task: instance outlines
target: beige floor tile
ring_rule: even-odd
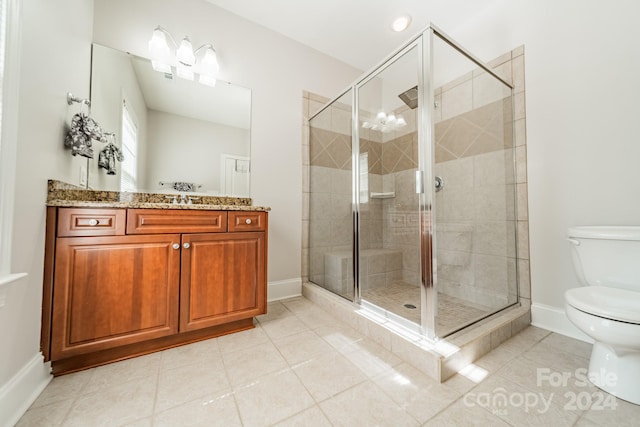
[[[106,388],[96,392],[84,395],[76,400],[62,426],[121,426],[150,416],[153,411],[157,380],[152,378],[127,382]]]
[[[335,351],[327,342],[311,331],[305,331],[272,341],[277,348],[290,365],[293,365],[310,360],[320,355]]]
[[[334,351],[330,353],[298,365],[294,367],[294,371],[316,402],[320,402],[368,379],[353,363],[340,354]]]
[[[444,382],[441,386],[449,388],[461,394],[463,394],[467,392],[478,385],[478,383],[487,377],[482,376],[478,376],[475,372],[469,373],[464,372],[466,375],[461,374],[457,374],[451,377]]]
[[[33,426],[95,426],[143,427],[177,425],[278,426],[410,426],[425,422],[427,426],[468,425],[493,426],[516,425],[635,426],[640,416],[640,406],[611,398],[589,383],[582,384],[576,374],[586,372],[591,346],[536,327],[527,328],[475,363],[479,371],[488,374],[478,383],[459,374],[440,385],[380,345],[304,298],[295,298],[270,304],[268,314],[260,317],[254,329],[76,373],[54,378],[18,423],[18,427]],[[551,406],[544,413],[527,412],[521,405],[499,406],[499,402],[482,406],[478,398],[479,393],[489,393],[489,400],[502,394],[528,396],[553,396]],[[552,384],[550,375],[568,375],[567,384]],[[582,401],[570,400],[579,395]]]
[[[371,378],[384,373],[390,370],[403,361],[391,352],[385,349],[380,345],[369,340],[358,341],[354,346],[346,348],[349,350],[343,352],[344,356],[357,366],[364,373]]]
[[[88,370],[82,371],[53,378],[51,381],[30,407],[33,408],[49,405],[53,403],[77,398],[85,386],[90,382],[94,372],[93,368]]]
[[[581,421],[585,421],[584,425],[588,425],[586,422],[588,421],[600,426],[635,427],[639,425],[640,421],[640,405],[636,405],[613,397],[609,395],[601,395],[602,391],[598,390],[599,393],[592,393],[592,401],[591,409],[584,412]]]
[[[318,308],[307,309],[307,310],[296,313],[296,315],[308,328],[314,330],[326,326],[340,326],[344,324],[334,316],[330,315],[325,311]]]
[[[276,339],[281,338],[298,333],[309,329],[294,315],[292,315],[261,323],[263,329],[271,339]]]
[[[510,425],[498,417],[493,415],[488,411],[477,405],[465,405],[462,399],[456,402],[427,422],[423,427],[465,427],[469,426],[488,427],[507,427]]]
[[[553,394],[557,396],[563,396],[567,393],[592,393],[598,390],[592,384],[581,377],[579,369],[584,369],[581,363],[582,358],[572,357],[567,354],[562,355],[548,354],[537,354],[530,358],[530,352],[523,355],[513,360],[496,374],[524,387],[528,390],[545,393],[545,395]],[[562,375],[566,377],[566,381],[562,379]]]
[[[158,382],[155,412],[158,413],[204,396],[230,391],[231,388],[225,372],[224,364],[221,360],[204,364],[192,364],[169,370],[161,370]]]
[[[154,427],[172,427],[176,426],[187,427],[212,427],[216,426],[225,427],[241,426],[242,424],[239,417],[233,393],[228,392],[218,396],[206,396],[202,398],[194,400],[155,415],[154,420]]]
[[[310,310],[317,309],[317,307],[314,303],[303,297],[297,297],[280,301],[281,304],[284,305],[287,309],[295,314],[302,313],[306,312]]]
[[[526,426],[552,426],[556,427],[571,426],[576,422],[582,413],[582,410],[572,409],[566,406],[565,397],[561,394],[539,390],[531,390],[499,376],[492,376],[464,396],[463,403],[470,405],[477,405],[489,411],[511,425]]]
[[[291,371],[287,370],[265,376],[244,387],[237,389],[235,395],[243,425],[247,427],[267,426],[283,420],[314,405],[314,401],[300,381]]]
[[[223,356],[224,363],[229,380],[232,386],[237,387],[251,382],[262,376],[269,374],[273,372],[289,368],[290,367],[275,346],[270,341],[247,349],[225,354]]]
[[[268,342],[269,338],[259,324],[253,329],[239,332],[222,336],[217,338],[219,350],[223,354],[246,349],[254,346]]]
[[[41,427],[60,426],[66,415],[74,402],[75,398],[71,398],[64,400],[59,400],[49,405],[34,407],[32,406],[19,421],[16,425],[16,427]]]
[[[474,364],[488,371],[489,374],[494,373],[504,366],[510,361],[514,359],[533,347],[550,334],[550,332],[533,326],[529,326],[511,338],[500,345],[489,353],[478,360]]]
[[[152,417],[148,417],[140,420],[134,421],[134,422],[123,425],[122,427],[152,427],[153,423],[152,421]]]
[[[418,426],[418,422],[385,394],[382,390],[370,381],[366,381],[332,398],[320,403],[320,407],[334,426]]]
[[[473,363],[475,365],[485,370],[490,374],[497,372],[509,362],[519,356],[521,353],[516,346],[509,345],[510,339]]]
[[[583,416],[583,417],[578,420],[574,425],[574,427],[601,427],[601,424],[598,424],[592,421],[591,421]]]
[[[563,352],[567,352],[585,359],[590,359],[593,344],[585,342],[568,337],[555,333],[551,333],[544,338],[537,346],[540,348],[552,348]]]
[[[376,384],[396,403],[422,424],[459,398],[462,393],[444,384],[440,384],[410,365],[402,363],[388,372],[373,379]]]
[[[161,357],[161,353],[153,353],[151,354],[142,356],[98,367],[94,369],[93,377],[83,390],[83,394],[98,391],[106,387],[119,384],[125,379],[128,381],[147,378],[157,377],[159,369]]]
[[[192,364],[206,365],[212,361],[220,360],[220,352],[218,347],[218,343],[216,339],[211,339],[187,345],[180,346],[163,351],[161,359],[161,369],[172,369]]]
[[[356,350],[359,343],[365,340],[364,336],[354,329],[344,325],[332,326],[324,326],[314,330],[314,332],[326,341],[337,350],[341,352],[346,352]]]
[[[256,319],[258,322],[263,323],[274,320],[279,319],[295,315],[289,310],[280,302],[275,302],[267,304],[267,313],[263,315],[257,316]]]
[[[314,406],[275,425],[275,427],[331,427],[332,425],[321,411],[318,406]]]

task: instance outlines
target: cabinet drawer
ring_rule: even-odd
[[[228,214],[228,232],[249,231],[262,231],[266,230],[266,212],[230,211]]]
[[[223,211],[172,210],[138,209],[128,209],[127,215],[126,234],[133,234],[177,233],[212,232],[227,232],[227,212]]]
[[[60,208],[57,229],[59,237],[105,236],[114,235],[124,235],[126,211],[123,209],[105,209],[83,208]]]

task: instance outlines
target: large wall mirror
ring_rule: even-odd
[[[94,157],[88,161],[88,188],[96,190],[160,192],[195,192],[210,195],[249,197],[250,167],[250,142],[251,90],[221,81],[213,87],[154,71],[149,60],[94,43],[92,55],[91,98],[91,115],[105,132],[113,133],[105,142],[93,141]],[[117,159],[119,153],[112,146],[118,147],[124,158],[123,162]]]

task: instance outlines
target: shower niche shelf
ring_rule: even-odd
[[[395,198],[395,192],[371,192],[370,194],[370,198],[373,199],[384,199]]]

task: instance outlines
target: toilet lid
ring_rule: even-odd
[[[587,286],[583,287],[570,289],[565,292],[565,299],[568,304],[581,311],[601,317],[636,324],[640,324],[640,292],[636,292],[622,289],[598,286]]]

